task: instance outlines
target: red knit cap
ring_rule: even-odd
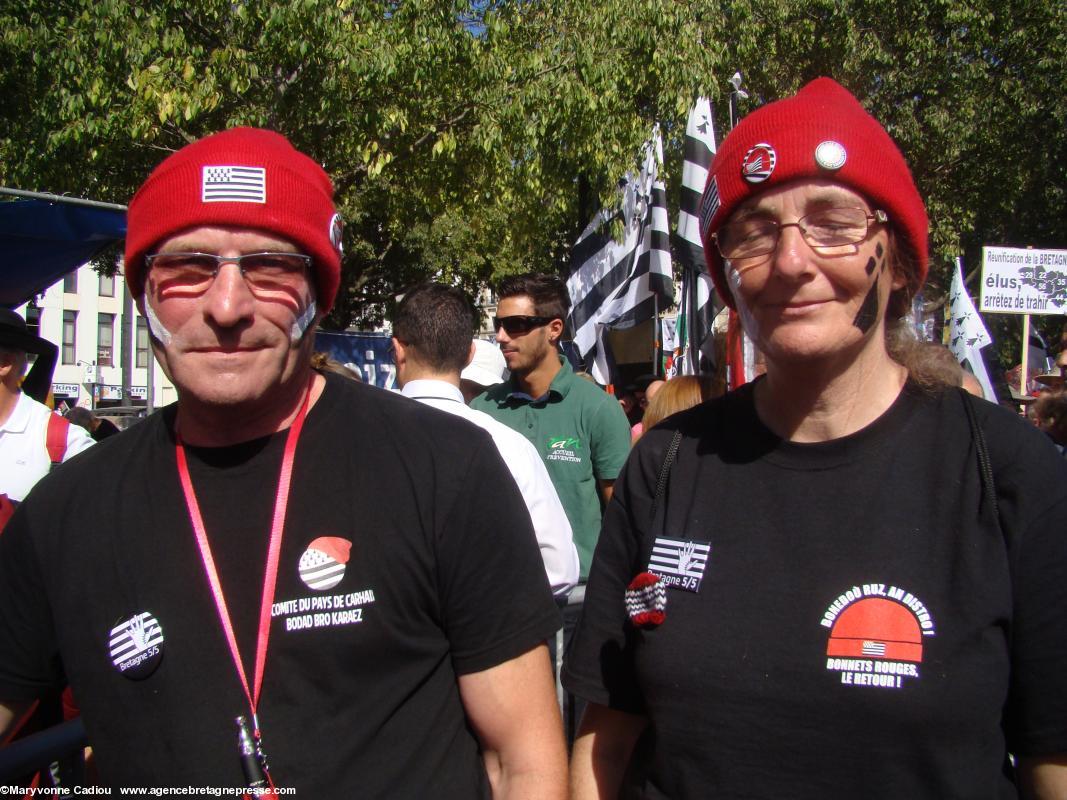
[[[802,178],[827,179],[845,186],[864,196],[874,207],[885,211],[898,235],[902,236],[918,260],[920,285],[925,278],[928,266],[928,222],[925,208],[902,154],[880,123],[867,113],[855,97],[832,79],[822,77],[807,84],[795,96],[763,106],[745,117],[724,141],[713,162],[701,203],[701,227],[706,262],[721,297],[732,308],[735,302],[725,280],[721,256],[710,236],[728,219],[740,202],[776,186]]]
[[[133,296],[144,294],[143,257],[163,240],[188,229],[201,226],[235,226],[275,234],[295,244],[314,259],[316,300],[319,311],[326,312],[333,306],[340,280],[341,222],[332,201],[333,189],[330,179],[318,163],[296,150],[284,136],[268,130],[236,127],[196,141],[171,155],[154,170],[129,203],[125,257],[126,278]]]

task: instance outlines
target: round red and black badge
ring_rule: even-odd
[[[333,588],[339,584],[344,577],[346,566],[350,558],[352,543],[348,540],[337,537],[319,537],[312,541],[299,560],[298,569],[301,580],[312,590],[323,591]]]
[[[628,616],[635,627],[647,629],[656,627],[664,622],[667,599],[666,588],[659,576],[649,572],[644,572],[637,575],[630,583],[625,591],[625,603]]]
[[[329,236],[331,244],[334,249],[339,255],[343,255],[343,246],[342,242],[343,228],[343,220],[339,213],[335,213],[331,219],[330,226]]]
[[[748,150],[743,158],[741,171],[743,179],[750,183],[760,183],[766,181],[771,175],[776,165],[776,154],[774,148],[769,143],[758,143]]]
[[[151,675],[157,668],[162,659],[164,639],[162,629],[157,619],[149,612],[145,611],[117,621],[109,634],[109,652],[112,663],[121,675],[132,680],[141,680]]]

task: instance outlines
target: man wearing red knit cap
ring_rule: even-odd
[[[560,625],[525,507],[490,438],[459,419],[365,385],[311,371],[315,324],[334,302],[340,281],[341,227],[326,172],[277,133],[238,127],[177,150],[153,172],[129,204],[125,270],[128,284],[148,322],[155,355],[179,391],[179,401],[48,479],[10,521],[0,545],[0,732],[50,686],[68,680],[79,703],[102,781],[108,786],[292,788],[302,797],[563,797],[566,759],[545,641]]]

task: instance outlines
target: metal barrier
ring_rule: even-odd
[[[87,743],[86,731],[80,717],[17,740],[0,749],[0,786],[38,771],[48,773],[52,764],[57,762],[61,764],[62,785],[67,786],[81,785],[84,780],[84,764],[83,749]]]

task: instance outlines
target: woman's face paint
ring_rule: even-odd
[[[742,287],[743,277],[730,260],[724,260],[724,265],[728,282],[733,296],[736,310],[743,329],[747,335],[753,342],[757,342],[759,338],[759,326],[747,303]]]
[[[868,276],[874,275],[874,279],[859,310],[853,320],[853,324],[864,336],[878,323],[880,308],[880,286],[881,278],[886,269],[886,250],[879,241],[876,246],[874,255],[869,258],[865,270]]]

